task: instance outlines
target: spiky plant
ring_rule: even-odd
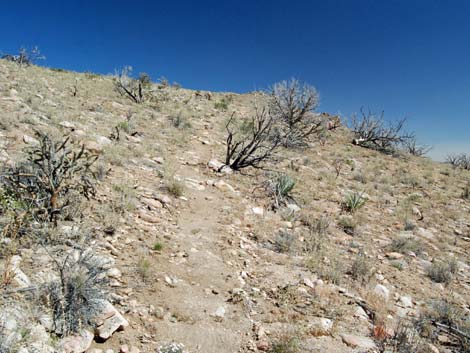
[[[362,193],[355,192],[347,195],[346,196],[344,201],[343,202],[343,208],[347,211],[351,213],[353,213],[364,206],[367,200],[363,195]]]
[[[106,264],[95,256],[92,252],[84,249],[79,249],[77,254],[70,253],[62,260],[53,259],[58,273],[58,280],[50,282],[47,286],[45,294],[53,314],[53,327],[56,334],[63,336],[79,332],[83,328],[89,326],[94,318],[98,315],[100,310],[102,301],[106,298],[107,280],[106,271]]]

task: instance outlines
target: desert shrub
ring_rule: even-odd
[[[287,147],[297,147],[304,146],[308,141],[311,136],[319,132],[322,126],[322,121],[313,113],[319,104],[319,96],[316,90],[313,86],[301,83],[295,79],[288,80],[277,83],[271,88],[269,106],[271,111],[276,117],[277,123],[277,127],[280,131],[283,145]]]
[[[180,343],[170,343],[161,346],[157,348],[157,353],[187,353],[184,348],[184,345]]]
[[[161,251],[163,248],[163,244],[158,242],[153,245],[153,250],[157,251]]]
[[[404,230],[407,231],[412,231],[416,228],[416,224],[411,220],[409,219],[405,219],[404,226]]]
[[[309,256],[306,261],[306,267],[314,273],[318,274],[319,277],[336,285],[340,284],[343,275],[345,271],[344,264],[339,253],[334,250],[330,249],[322,249],[322,250]]]
[[[271,347],[269,351],[271,353],[299,353],[302,351],[298,334],[288,332],[283,334],[271,343]]]
[[[470,181],[464,188],[462,194],[462,198],[468,200],[470,200]]]
[[[411,237],[400,237],[393,239],[390,245],[390,251],[395,252],[401,253],[407,255],[411,252],[415,253],[417,255],[421,254],[423,250],[424,245],[420,239]]]
[[[434,282],[439,283],[449,284],[458,270],[458,264],[454,258],[446,260],[438,260],[434,262],[426,268],[426,272],[428,277]]]
[[[177,169],[174,161],[168,161],[165,167],[163,174],[163,179],[164,185],[166,189],[169,193],[175,197],[179,197],[183,195],[185,191],[185,186],[183,182],[177,177],[176,172],[177,174]]]
[[[421,335],[418,327],[415,322],[408,320],[406,321],[402,319],[398,323],[392,336],[386,336],[384,340],[380,344],[381,352],[400,353],[407,353],[411,352],[418,353],[427,353],[429,349]]]
[[[172,126],[178,129],[187,129],[191,128],[191,124],[189,120],[190,117],[188,112],[183,110],[180,110],[177,114],[173,115],[172,114],[169,118]]]
[[[139,259],[137,263],[137,272],[143,281],[147,281],[151,276],[151,263],[147,255],[144,255],[139,257]]]
[[[132,113],[129,113],[126,117],[126,119],[120,122],[116,125],[117,128],[123,131],[128,134],[129,134],[132,132],[133,128],[132,117]]]
[[[292,198],[290,194],[294,187],[296,183],[289,175],[281,173],[277,173],[273,178],[268,180],[265,184],[266,189],[268,193],[274,200],[274,207],[278,209],[281,205],[286,204],[287,201],[292,200]]]
[[[414,156],[423,156],[425,155],[432,150],[432,146],[422,145],[418,144],[418,143],[414,137],[406,139],[402,142],[402,146],[405,151],[410,154]]]
[[[18,352],[18,348],[19,341],[18,334],[15,332],[9,332],[0,325],[0,353],[13,353]]]
[[[84,73],[86,78],[89,79],[96,79],[101,77],[101,75],[99,74],[88,71],[87,71]]]
[[[166,187],[169,193],[175,197],[179,197],[183,196],[185,188],[183,183],[177,179],[175,177],[167,182]]]
[[[342,205],[343,209],[351,213],[355,212],[364,206],[367,200],[363,195],[362,193],[354,192],[355,193],[351,193],[347,194],[344,200]]]
[[[106,298],[107,281],[106,270],[107,264],[95,256],[91,251],[81,248],[74,253],[67,254],[63,259],[54,259],[55,269],[58,275],[58,279],[49,283],[45,290],[45,296],[52,310],[53,322],[53,329],[56,334],[63,336],[79,332],[83,328],[89,326],[99,313],[102,301]]]
[[[121,96],[125,96],[129,98],[136,103],[140,103],[144,102],[145,98],[145,90],[149,87],[151,83],[150,78],[147,74],[140,74],[139,79],[132,78],[132,66],[126,66],[120,70],[116,72],[114,79],[114,84],[117,91]]]
[[[308,232],[305,237],[303,245],[303,250],[307,253],[318,253],[323,251],[328,242],[327,233],[328,228],[330,224],[330,220],[324,216],[323,217],[312,219],[304,219],[303,223],[307,226]]]
[[[394,260],[390,262],[390,265],[394,268],[400,271],[402,271],[404,269],[405,265],[403,261],[395,260]]]
[[[448,299],[432,301],[427,308],[421,312],[421,315],[418,320],[422,334],[428,336],[432,337],[442,333],[446,334],[450,334],[457,339],[460,350],[456,350],[456,352],[470,353],[470,320],[467,313],[459,307],[447,300]]]
[[[137,194],[134,186],[128,183],[122,183],[118,184],[114,184],[112,187],[115,193],[115,197],[112,203],[113,208],[115,212],[122,214],[133,211],[137,205]]]
[[[373,274],[371,265],[366,256],[362,251],[356,257],[351,266],[350,274],[354,280],[359,281],[363,284],[368,283],[370,279]]]
[[[19,53],[16,55],[7,54],[2,56],[2,59],[9,61],[14,62],[20,65],[25,65],[27,66],[35,64],[39,60],[44,60],[45,56],[41,54],[40,49],[36,46],[28,50],[24,47],[20,48]]]
[[[361,117],[353,116],[351,120],[350,127],[354,135],[353,143],[360,146],[380,151],[386,153],[393,153],[401,144],[405,143],[411,139],[414,139],[414,135],[403,131],[406,120],[405,118],[393,123],[386,124],[383,118],[383,112],[379,114],[375,114],[370,111],[366,112],[361,108]]]
[[[341,216],[338,220],[338,227],[343,230],[346,234],[351,235],[355,235],[357,231],[357,222],[353,217],[349,216]]]
[[[296,236],[291,233],[287,231],[279,231],[274,240],[274,250],[281,253],[292,253],[295,251],[296,247]]]
[[[55,72],[64,73],[69,71],[61,68],[57,68],[51,67],[50,70]]]
[[[446,162],[455,168],[460,168],[466,170],[470,170],[470,154],[462,153],[458,154],[450,154],[446,156]]]
[[[232,100],[231,97],[224,97],[219,101],[214,103],[214,107],[219,110],[226,111],[228,110],[228,107]]]
[[[267,109],[256,110],[251,119],[234,120],[234,113],[226,124],[227,131],[225,165],[229,166],[232,170],[239,170],[250,166],[257,168],[262,163],[274,156],[281,144],[281,139],[279,135],[275,133],[275,118]]]
[[[1,183],[8,195],[27,206],[28,210],[34,218],[44,221],[56,222],[65,209],[74,206],[71,201],[73,193],[87,198],[94,194],[94,175],[91,169],[92,164],[96,161],[97,156],[93,156],[86,152],[83,145],[80,149],[71,149],[68,136],[61,141],[54,141],[46,134],[38,132],[39,144],[27,150],[27,160],[7,170],[1,177]]]

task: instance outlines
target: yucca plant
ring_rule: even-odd
[[[278,177],[276,183],[276,191],[278,195],[280,198],[284,198],[288,196],[289,194],[293,189],[296,183],[289,175],[283,174],[279,176]]]
[[[363,195],[362,193],[355,192],[347,195],[346,196],[344,201],[343,202],[343,208],[347,211],[351,213],[355,212],[362,207],[363,207],[367,200]]]
[[[273,178],[266,182],[266,189],[270,195],[274,198],[274,207],[279,208],[281,204],[285,204],[288,199],[292,199],[293,198],[289,195],[295,186],[296,183],[295,180],[286,174],[278,174]]]

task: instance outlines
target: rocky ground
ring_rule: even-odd
[[[217,164],[225,155],[225,123],[232,113],[247,117],[263,96],[257,92],[243,95],[191,91],[173,86],[151,85],[146,102],[138,104],[115,91],[112,77],[67,72],[0,61],[0,160],[6,167],[24,158],[24,148],[38,143],[34,130],[40,130],[54,137],[70,136],[74,144],[98,155],[96,196],[82,203],[79,212],[49,230],[50,241],[41,247],[24,235],[11,257],[0,255],[0,329],[5,337],[18,336],[15,350],[8,350],[0,344],[0,352],[183,352],[182,343],[186,352],[467,352],[470,305],[470,201],[464,190],[470,182],[470,173],[423,158],[401,154],[390,156],[352,145],[350,132],[344,126],[329,132],[303,150],[283,150],[278,160],[262,170],[249,169],[239,173],[217,172]],[[96,317],[78,336],[58,337],[52,331],[50,312],[33,294],[54,276],[54,253],[79,255],[74,242],[80,242],[103,263],[110,286],[107,301],[102,301]],[[273,200],[263,186],[275,173],[289,174],[296,182],[290,200],[280,208],[273,207]],[[355,212],[347,212],[343,206],[346,197],[356,191],[368,200]],[[449,280],[435,281],[430,271],[442,263]],[[12,241],[3,236],[2,245]]]

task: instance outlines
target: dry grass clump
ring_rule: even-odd
[[[434,261],[431,265],[426,268],[426,273],[429,278],[433,281],[437,283],[443,283],[447,285],[451,282],[458,270],[458,266],[457,261],[453,258],[445,260],[440,260]]]
[[[398,237],[394,239],[390,245],[390,251],[395,252],[401,253],[407,255],[412,252],[417,255],[421,254],[423,252],[424,246],[423,242],[420,239],[412,237]]]
[[[51,308],[53,317],[53,329],[55,333],[62,336],[66,336],[74,333],[78,333],[81,329],[91,325],[92,321],[99,313],[102,301],[106,298],[107,278],[106,274],[107,264],[97,257],[89,250],[81,249],[75,254],[71,253],[64,255],[62,259],[53,258],[58,276],[58,280],[50,282],[45,289],[45,294],[48,304]]]
[[[300,342],[299,334],[295,332],[285,332],[276,339],[271,343],[271,347],[269,351],[271,353],[299,353],[303,351]]]
[[[397,324],[393,332],[393,336],[377,337],[379,340],[379,345],[381,352],[400,353],[407,353],[411,352],[418,353],[425,353],[429,352],[429,348],[420,334],[420,329],[414,321],[401,319]]]
[[[356,257],[353,262],[351,266],[350,273],[353,279],[362,283],[363,284],[367,284],[370,280],[374,273],[374,269],[364,253],[360,252]]]
[[[192,126],[190,120],[190,113],[186,110],[181,110],[175,114],[170,115],[169,120],[172,126],[177,129],[186,130],[191,128]]]
[[[342,260],[342,255],[337,251],[333,249],[325,249],[309,256],[306,261],[306,267],[314,273],[318,274],[318,276],[324,280],[334,284],[340,284],[342,278],[345,272],[345,266]]]
[[[177,176],[176,162],[174,161],[168,160],[163,175],[163,181],[165,189],[172,195],[175,197],[182,197],[185,191],[185,186],[181,180]]]
[[[466,186],[463,189],[462,194],[462,198],[466,200],[470,200],[470,182],[468,182]]]
[[[290,232],[284,230],[279,232],[278,233],[274,240],[274,250],[281,253],[293,254],[296,250],[297,246],[297,239],[295,235],[294,235]]]
[[[123,183],[119,184],[114,184],[113,189],[115,197],[112,202],[113,210],[118,213],[123,214],[135,210],[137,203],[137,194],[136,190],[134,186],[127,183]]]

